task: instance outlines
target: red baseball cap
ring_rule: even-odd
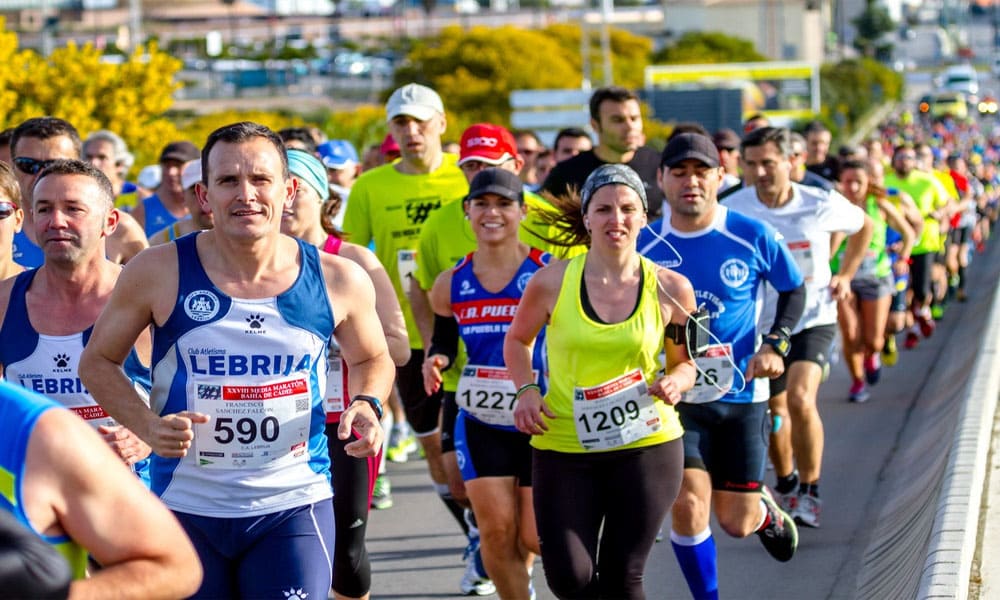
[[[380,147],[380,152],[383,156],[393,154],[398,156],[401,151],[399,145],[394,139],[391,134],[387,134]]]
[[[463,132],[460,142],[460,158],[457,164],[461,165],[471,160],[476,160],[493,166],[497,166],[509,160],[518,156],[516,142],[512,134],[506,128],[496,125],[485,123],[471,125]]]

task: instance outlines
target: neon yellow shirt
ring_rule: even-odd
[[[557,418],[545,420],[549,430],[542,435],[532,436],[531,444],[534,448],[570,453],[586,452],[578,439],[573,408],[575,388],[595,386],[639,369],[648,385],[654,382],[660,369],[659,354],[663,347],[664,324],[658,300],[656,273],[658,266],[642,257],[643,283],[637,308],[624,322],[609,324],[596,323],[585,314],[580,297],[581,281],[586,254],[570,259],[546,334],[550,379],[545,401]],[[654,403],[662,426],[659,430],[638,440],[614,449],[618,450],[656,445],[682,437],[683,430],[674,407],[658,400]]]
[[[457,156],[444,152],[441,166],[431,173],[416,175],[401,174],[392,164],[378,167],[362,174],[352,186],[343,224],[344,231],[349,234],[349,241],[365,246],[374,239],[376,255],[388,273],[402,308],[412,349],[422,348],[422,342],[413,317],[407,294],[410,276],[416,269],[415,252],[423,225],[433,211],[463,197],[468,189],[467,181],[457,165]]]
[[[940,231],[940,222],[931,216],[932,213],[948,204],[947,192],[934,176],[914,169],[905,179],[900,178],[895,172],[886,173],[884,183],[887,188],[898,188],[911,196],[924,219],[924,224],[920,237],[914,245],[911,254],[918,255],[938,252],[942,247],[943,240]]]

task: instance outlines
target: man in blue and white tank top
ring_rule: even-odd
[[[143,226],[146,237],[150,238],[159,231],[188,216],[188,210],[184,203],[184,188],[182,184],[182,170],[185,163],[200,159],[200,150],[189,141],[176,141],[167,145],[162,149],[159,161],[161,169],[161,181],[154,194],[138,202],[132,211],[135,220]]]
[[[213,132],[205,145],[199,201],[214,214],[215,228],[148,250],[127,266],[81,360],[85,383],[108,411],[152,446],[152,488],[179,518],[198,550],[207,575],[196,597],[326,597],[330,588],[333,524],[329,464],[323,404],[328,343],[335,330],[348,371],[352,402],[342,415],[338,436],[345,440],[353,430],[360,438],[345,447],[354,456],[371,456],[381,444],[380,399],[389,394],[394,368],[377,318],[372,283],[360,266],[279,233],[282,214],[292,203],[298,183],[290,178],[282,140],[265,126],[241,122]],[[152,408],[146,408],[121,375],[122,349],[150,324],[154,329]]]
[[[81,382],[78,371],[79,358],[90,336],[93,325],[106,303],[121,271],[121,266],[106,259],[106,241],[117,225],[118,212],[113,209],[113,190],[106,176],[94,167],[77,160],[55,160],[39,173],[33,187],[33,209],[32,234],[40,243],[45,259],[40,267],[25,272],[0,284],[0,365],[6,380],[47,396],[73,411],[99,432],[126,463],[131,465],[148,484],[147,460],[151,448],[131,432],[115,423],[97,403]],[[138,394],[146,398],[150,385],[148,367],[151,337],[145,332],[127,352],[123,369]]]

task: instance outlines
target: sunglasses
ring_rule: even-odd
[[[4,220],[8,218],[14,214],[17,209],[16,205],[8,202],[0,202],[0,220]]]
[[[30,175],[35,175],[55,162],[55,160],[42,160],[26,157],[17,157],[13,159],[15,165],[22,173]]]

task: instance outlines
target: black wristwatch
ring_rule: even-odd
[[[377,397],[359,394],[352,397],[351,404],[358,401],[362,401],[368,403],[374,411],[379,421],[381,421],[383,414],[383,410],[381,402]]]
[[[764,337],[762,342],[772,347],[777,354],[784,358],[788,356],[791,347],[790,340],[790,336],[788,331],[782,328],[771,332]]]

